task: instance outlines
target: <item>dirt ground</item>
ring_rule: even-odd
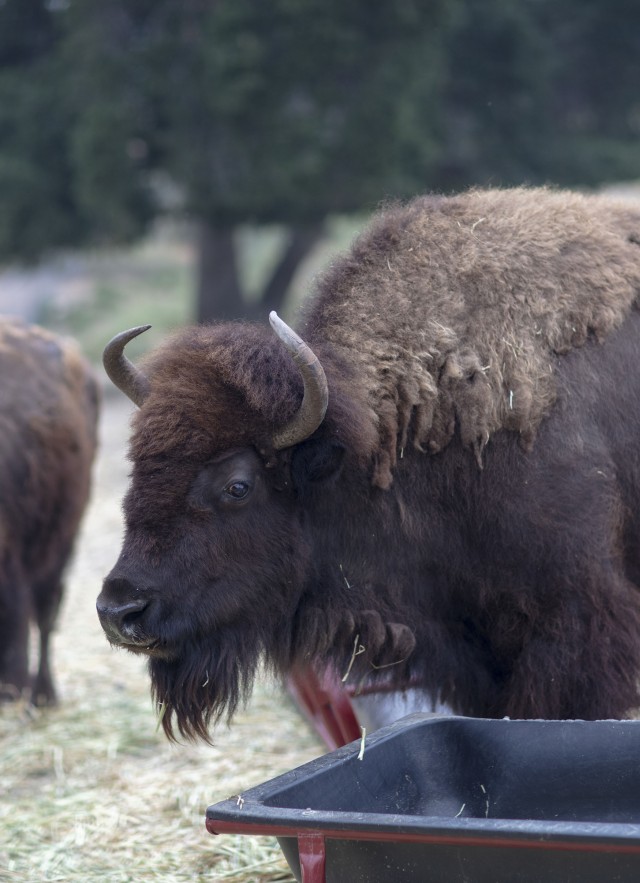
[[[126,484],[128,465],[124,455],[131,407],[118,393],[106,396],[101,420],[101,446],[95,470],[92,497],[69,573],[68,588],[53,647],[53,663],[60,700],[58,709],[34,712],[23,704],[0,708],[0,782],[4,795],[0,803],[0,881],[134,881],[233,880],[242,883],[292,880],[275,842],[265,838],[210,837],[204,829],[205,806],[238,793],[323,753],[323,747],[276,685],[260,683],[247,709],[239,714],[230,728],[220,726],[214,735],[214,745],[170,745],[158,731],[143,660],[109,648],[96,618],[95,603],[102,579],[116,560],[122,534],[121,501]]]

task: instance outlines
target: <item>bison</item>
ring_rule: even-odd
[[[124,355],[124,346],[146,327],[121,333],[105,349],[105,366],[113,381],[137,404],[130,443],[131,483],[124,504],[126,529],[122,551],[97,600],[98,615],[110,643],[148,657],[152,687],[168,737],[207,738],[208,726],[246,697],[260,660],[281,675],[300,665],[333,665],[353,679],[369,675],[400,686],[411,680],[459,713],[493,717],[594,719],[624,716],[640,703],[640,317],[640,210],[604,197],[544,188],[474,190],[449,197],[428,195],[382,209],[345,255],[320,277],[295,332],[272,313],[271,326],[228,323],[182,329],[136,366]]]
[[[62,578],[89,494],[91,469],[96,447],[96,427],[98,412],[98,386],[96,377],[74,344],[38,327],[4,317],[0,321],[0,697],[7,699],[28,696],[34,704],[54,704],[56,696],[49,660],[49,638],[55,623],[63,591]],[[39,668],[32,682],[29,670],[29,632],[32,619],[39,629]]]

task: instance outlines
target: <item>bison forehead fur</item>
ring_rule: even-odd
[[[62,577],[89,493],[91,466],[95,452],[98,409],[98,381],[74,344],[40,328],[8,318],[0,318],[0,695],[11,697],[30,691],[33,702],[50,704],[56,697],[48,659],[48,643],[62,595]],[[29,621],[32,616],[40,631],[40,664],[35,680],[31,685],[28,665]]]
[[[130,448],[134,477],[126,501],[127,531],[123,551],[99,598],[99,612],[110,641],[150,655],[154,693],[167,710],[162,723],[171,736],[173,714],[183,735],[205,735],[209,718],[232,708],[248,688],[261,655],[280,673],[305,660],[347,665],[356,640],[364,647],[353,673],[381,672],[400,683],[412,674],[429,691],[464,713],[540,717],[618,716],[636,704],[640,662],[639,461],[635,453],[640,426],[640,384],[635,367],[640,356],[640,211],[604,198],[543,189],[473,191],[449,198],[427,196],[381,212],[346,254],[322,276],[297,328],[324,366],[330,394],[326,417],[310,438],[278,451],[271,441],[300,405],[303,385],[290,354],[266,328],[235,323],[183,330],[160,346],[143,365],[150,388],[134,421]]]

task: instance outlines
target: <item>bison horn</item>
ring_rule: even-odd
[[[147,377],[133,365],[123,352],[126,345],[136,337],[149,329],[151,325],[142,325],[122,332],[115,336],[106,346],[103,353],[103,364],[107,374],[113,383],[133,401],[139,408],[149,393],[149,382]]]
[[[309,437],[322,423],[327,409],[328,401],[328,389],[325,373],[320,362],[309,346],[284,322],[278,316],[273,310],[268,317],[273,330],[288,350],[300,371],[303,379],[304,389],[303,399],[300,408],[290,421],[273,436],[272,443],[277,451],[294,445]]]

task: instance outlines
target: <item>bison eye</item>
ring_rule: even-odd
[[[242,500],[247,496],[251,488],[247,482],[243,481],[232,481],[224,489],[224,494],[234,500]]]

